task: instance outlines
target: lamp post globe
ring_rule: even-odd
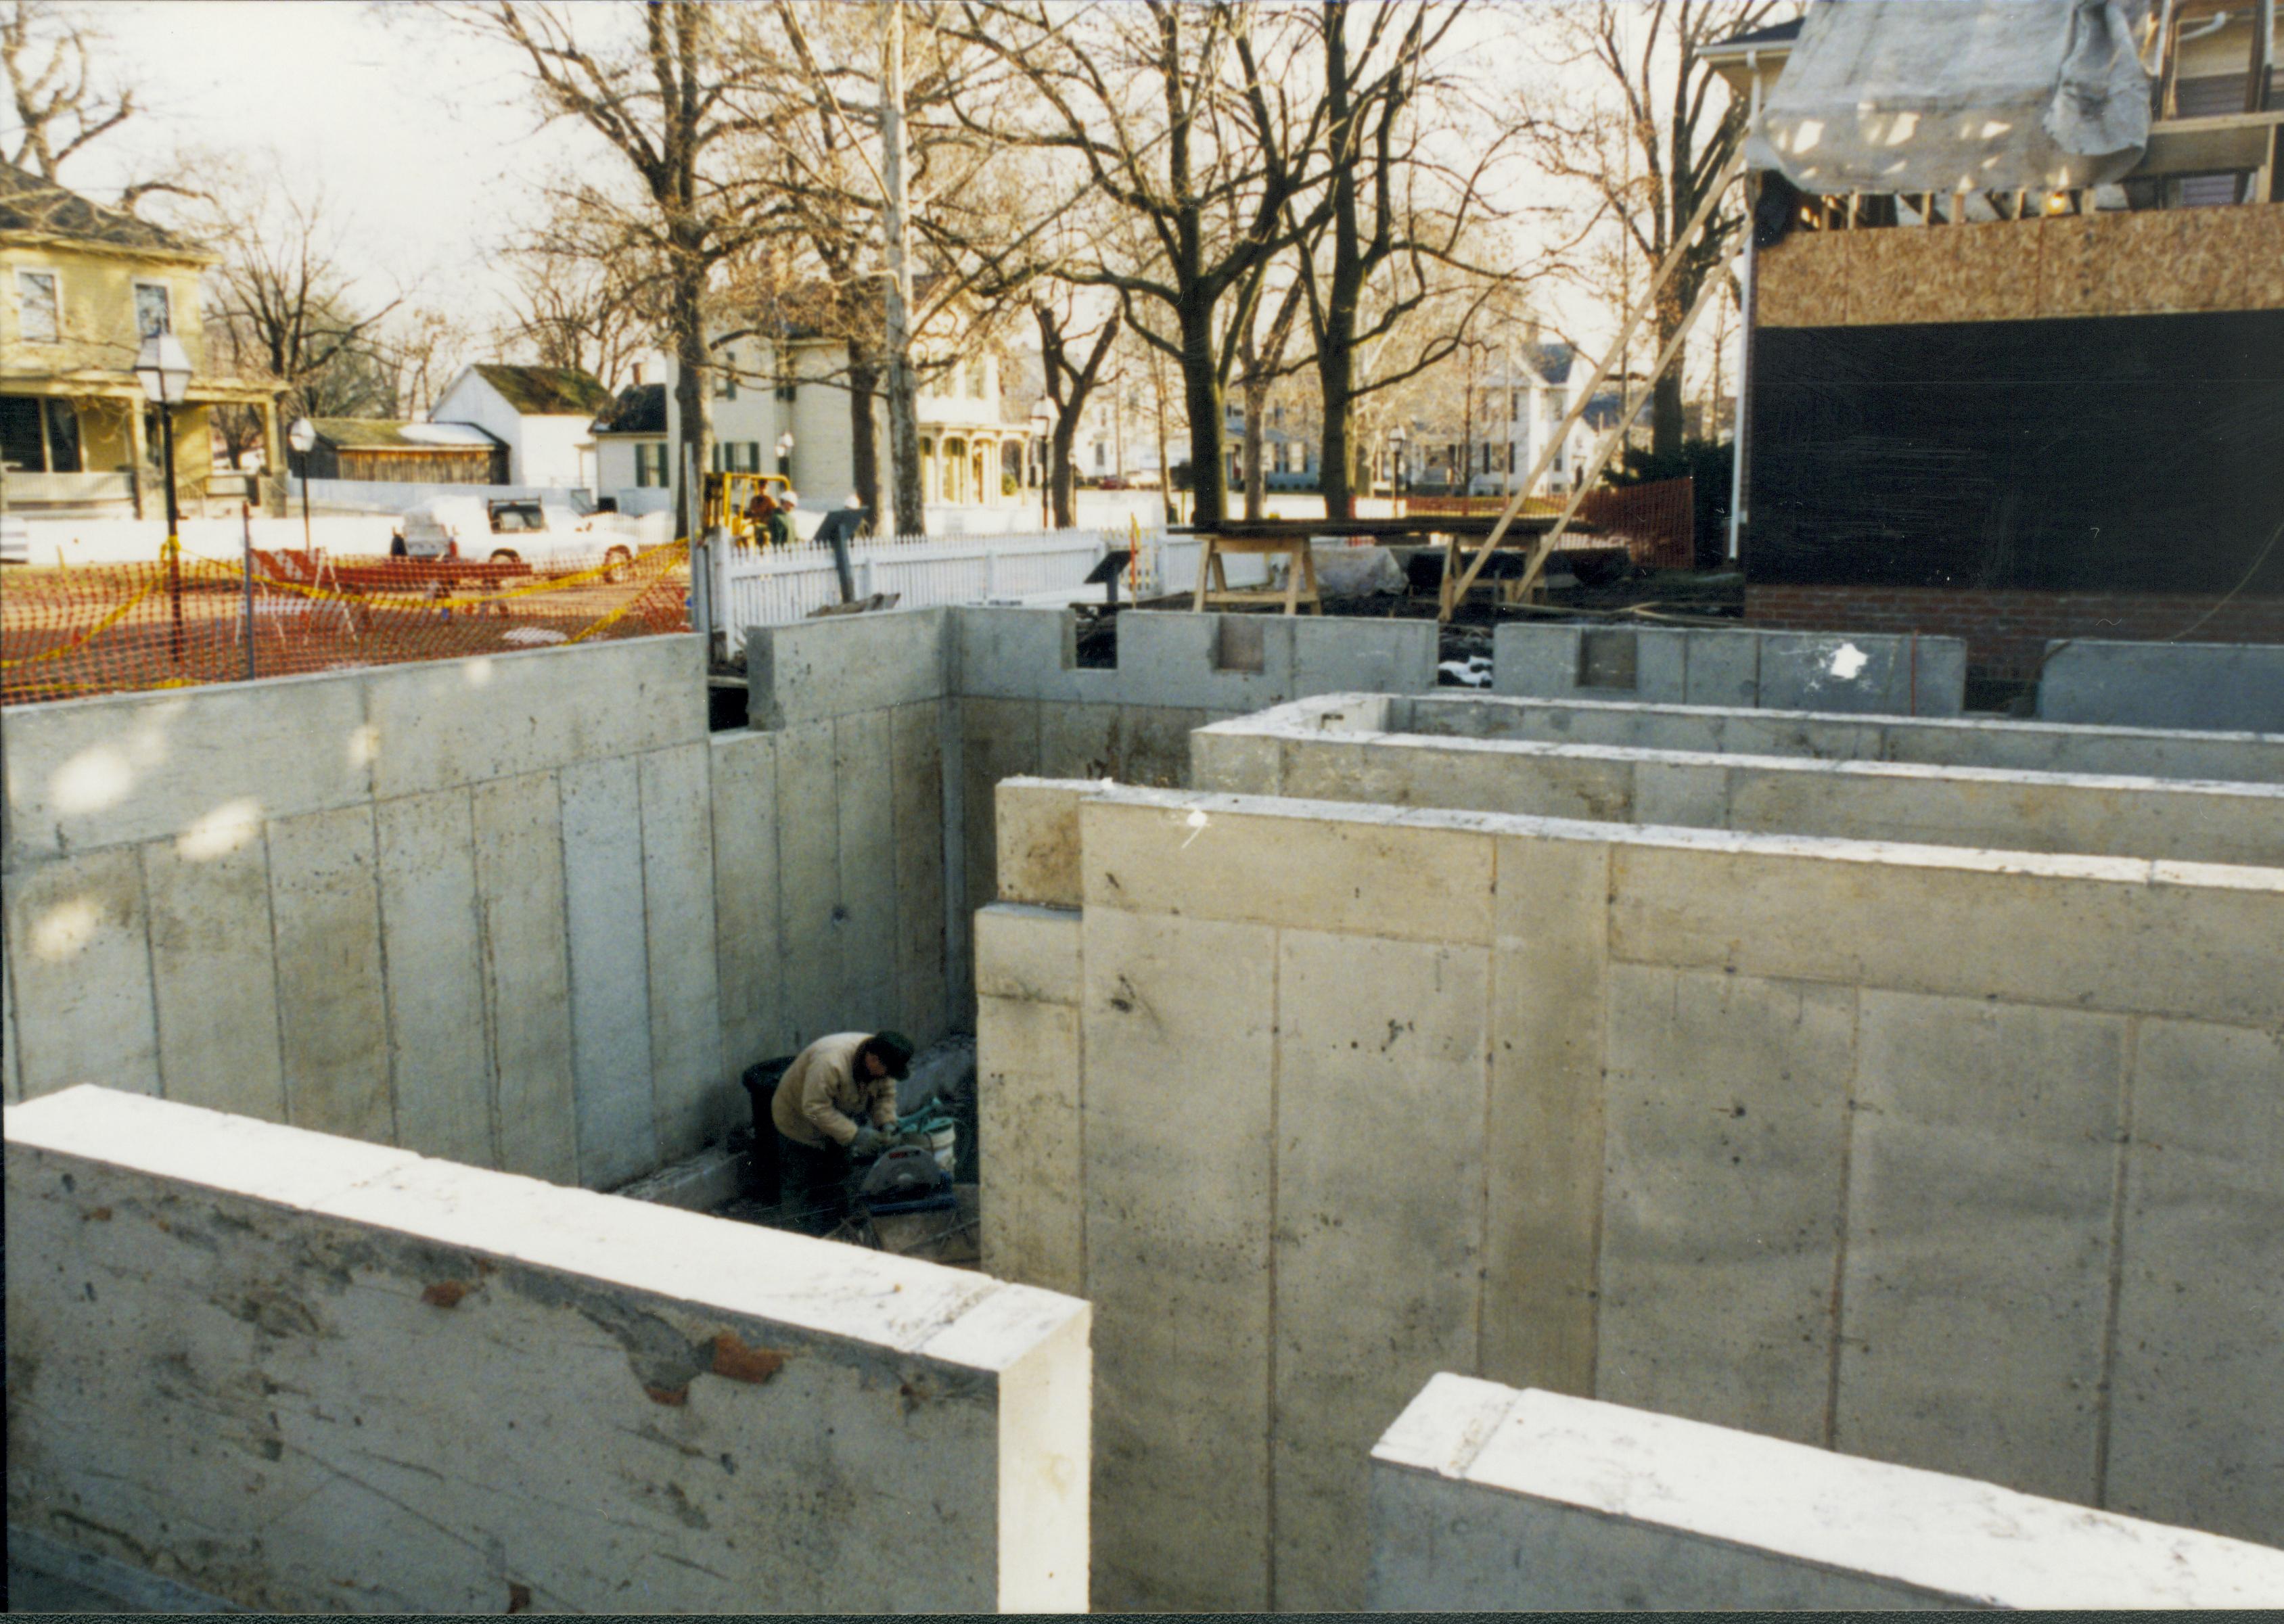
[[[317,436],[313,422],[307,416],[297,418],[288,430],[288,443],[291,449],[303,459],[299,472],[304,515],[305,555],[313,550],[309,488],[310,472],[308,457],[314,449]]]

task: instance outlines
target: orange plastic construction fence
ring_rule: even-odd
[[[147,563],[50,569],[11,566],[0,577],[0,703],[9,704],[525,650],[689,629],[687,545],[679,542],[634,553],[551,558],[543,563],[338,558],[321,551],[254,552],[250,581],[240,562],[184,555]]]

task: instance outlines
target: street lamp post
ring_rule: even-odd
[[[1053,419],[1052,410],[1043,399],[1035,404],[1029,421],[1037,443],[1036,462],[1041,493],[1043,529],[1054,528],[1052,507],[1053,471],[1048,441]]]
[[[313,552],[309,484],[310,479],[309,456],[317,441],[317,433],[310,419],[305,417],[296,419],[289,430],[288,438],[291,449],[301,457],[300,474],[304,517],[305,542],[305,556]]]
[[[790,456],[795,442],[794,434],[788,430],[780,434],[775,447],[778,473],[789,477]]]
[[[169,332],[157,332],[144,338],[134,371],[149,402],[160,410],[168,533],[162,551],[168,568],[171,615],[170,652],[178,666],[184,658],[184,629],[179,553],[179,513],[175,465],[172,410],[185,401],[192,366],[180,340]]]
[[[1398,425],[1391,430],[1389,437],[1393,449],[1391,475],[1391,501],[1400,509],[1407,470],[1404,460],[1406,433],[1402,426]]]

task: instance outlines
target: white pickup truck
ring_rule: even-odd
[[[607,565],[620,567],[631,562],[639,543],[635,522],[611,512],[582,516],[569,509],[539,498],[437,497],[405,513],[392,553],[417,559],[454,558],[543,566],[557,562],[591,558],[599,552]]]

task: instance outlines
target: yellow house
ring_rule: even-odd
[[[283,467],[272,386],[212,374],[207,365],[199,295],[200,274],[219,257],[150,223],[99,205],[0,160],[0,462],[5,462],[6,505],[18,510],[131,510],[138,516],[164,514],[159,424],[132,371],[143,336],[172,331],[186,348],[195,369],[186,403],[175,410],[176,489],[185,504],[204,496],[213,461],[207,415],[215,405],[243,405],[261,414],[267,468]]]

